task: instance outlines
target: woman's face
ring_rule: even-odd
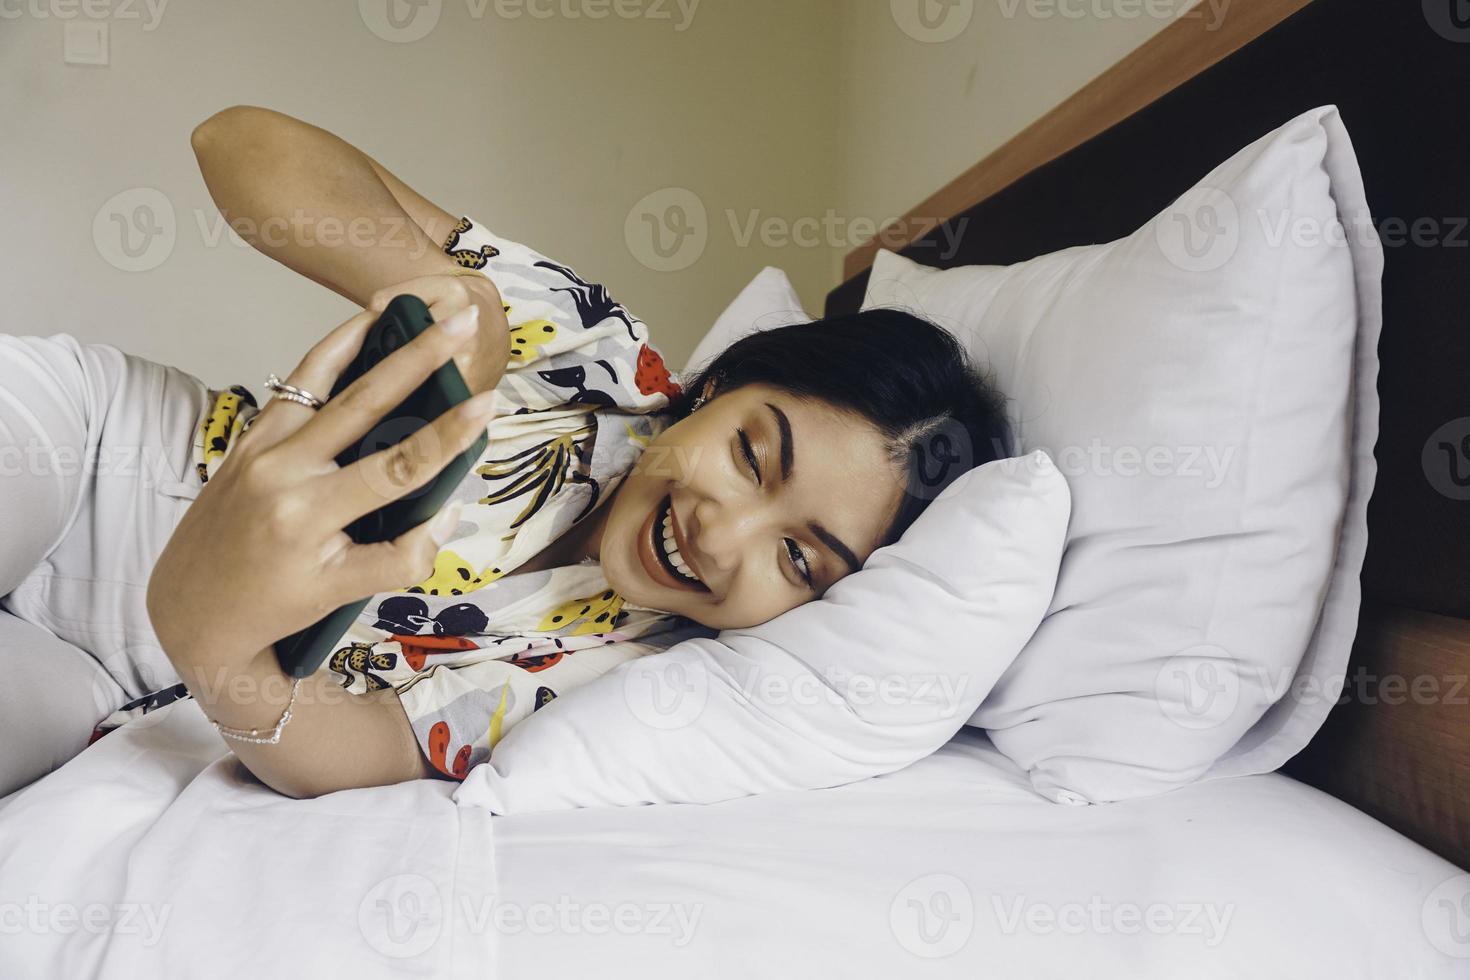
[[[864,420],[818,401],[802,400],[774,387],[752,384],[717,396],[653,440],[614,494],[597,555],[610,586],[634,604],[682,615],[716,629],[754,626],[821,595],[834,581],[858,569],[877,546],[904,493],[901,470],[888,460],[880,433]],[[676,570],[681,564],[698,582]]]

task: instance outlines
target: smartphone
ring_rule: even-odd
[[[395,445],[472,395],[452,358],[437,369],[401,403],[385,415],[367,435],[335,458],[342,467]],[[356,542],[365,544],[390,540],[435,516],[488,445],[483,433],[474,444],[443,467],[432,480],[351,523],[344,531]],[[417,297],[406,293],[391,300],[367,334],[358,355],[335,383],[328,401],[394,351],[411,341],[434,323],[426,305]],[[306,677],[317,670],[366,605],[371,595],[342,606],[312,625],[277,642],[274,646],[282,670],[296,678]]]

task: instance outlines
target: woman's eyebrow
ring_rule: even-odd
[[[783,483],[789,481],[794,465],[794,451],[791,425],[787,416],[780,408],[767,401],[766,405],[771,411],[774,416],[780,436],[780,458],[782,473],[781,478]]]
[[[839,539],[826,529],[818,522],[808,522],[810,531],[821,540],[848,565],[850,572],[857,572],[861,567],[861,563],[857,558],[854,552],[850,549]]]
[[[776,405],[766,402],[766,406],[773,413],[780,437],[781,479],[783,483],[788,481],[794,468],[794,443],[791,424],[785,413]],[[851,572],[859,571],[862,565],[852,550],[842,541],[826,529],[820,522],[808,522],[808,529],[848,566]]]

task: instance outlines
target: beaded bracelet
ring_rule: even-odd
[[[277,744],[284,728],[292,716],[292,707],[295,702],[298,690],[303,678],[296,678],[293,683],[288,703],[281,717],[271,730],[269,736],[261,736],[259,729],[254,728],[247,730],[230,728],[211,719],[211,723],[221,735],[239,741],[255,744]]]

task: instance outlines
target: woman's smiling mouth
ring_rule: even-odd
[[[699,580],[678,547],[678,538],[675,532],[671,496],[665,495],[652,510],[640,530],[637,550],[639,559],[651,579],[668,587],[694,592],[709,592],[708,587]]]

